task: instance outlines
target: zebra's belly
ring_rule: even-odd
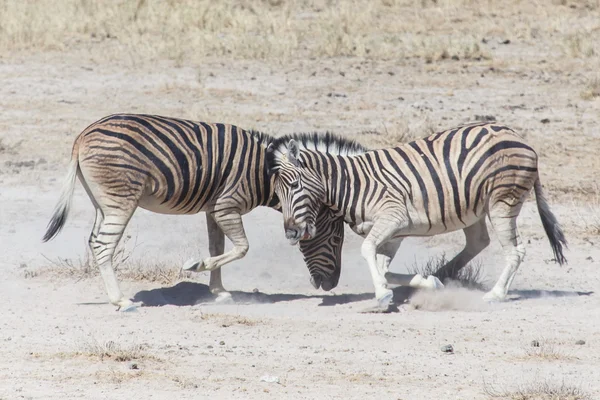
[[[480,219],[485,217],[485,213],[482,210],[476,214],[473,210],[463,210],[460,216],[456,215],[445,215],[443,219],[440,215],[428,215],[420,213],[411,217],[412,225],[410,230],[411,234],[406,236],[432,236],[444,233],[452,232],[457,230],[461,230],[478,222]]]
[[[189,208],[183,209],[180,207],[174,207],[168,202],[164,203],[159,199],[153,196],[144,196],[139,200],[138,206],[145,209],[156,213],[165,214],[177,215],[178,214],[194,214],[203,211],[210,211],[210,207],[204,207],[198,210],[188,211]]]

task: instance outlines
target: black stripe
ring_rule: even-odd
[[[452,189],[454,205],[454,209],[459,220],[463,224],[459,193],[460,193],[457,180],[452,167],[451,153],[452,142],[457,130],[454,130],[445,138],[443,148],[443,155],[444,163]]]
[[[358,200],[361,193],[360,177],[358,176],[358,172],[355,164],[357,159],[353,158],[349,158],[348,161],[350,165],[353,175],[353,180],[352,178],[353,186],[353,194],[352,199],[350,205],[350,215],[354,216],[354,220],[356,220],[356,207],[359,205]],[[364,206],[360,207],[361,211],[361,219],[363,218],[364,212]]]
[[[206,142],[204,145],[204,152],[206,155],[206,163],[202,164],[204,168],[202,172],[204,181],[200,189],[198,198],[191,209],[202,209],[210,198],[210,193],[207,192],[209,186],[214,179],[213,174],[214,169],[213,158],[213,151],[212,147],[213,139],[213,130],[208,124],[200,122],[199,125],[206,131]],[[202,136],[200,131],[199,137]],[[204,199],[203,203],[200,202]]]
[[[420,155],[426,166],[429,172],[435,187],[436,192],[438,200],[440,214],[444,227],[447,229],[445,214],[445,196],[443,186],[439,176],[429,158],[423,151],[414,141],[408,144]]]
[[[417,181],[418,185],[423,197],[424,205],[424,209],[428,220],[429,226],[430,230],[432,226],[429,211],[429,199],[426,187],[421,177],[420,176],[418,171],[413,164],[408,156],[400,147],[393,148],[403,159],[410,170],[414,177]],[[412,197],[411,200],[412,203]]]
[[[388,171],[379,160],[378,157],[379,153],[383,153],[387,160],[394,170],[406,184],[406,186],[399,178],[398,181],[404,191],[407,195],[408,193],[411,203],[413,199],[412,192],[412,188],[408,179],[401,169],[397,164],[391,155],[388,149],[385,149],[374,153],[378,162],[378,166],[379,170],[384,171]],[[382,182],[384,181],[381,176]]]
[[[458,166],[458,171],[461,177],[462,177],[464,163],[466,158],[471,150],[478,146],[482,139],[487,136],[489,132],[486,128],[482,128],[478,133],[475,139],[472,141],[471,146],[467,148],[466,143],[467,139],[467,135],[463,132],[461,140],[461,148],[460,153],[457,164]]]

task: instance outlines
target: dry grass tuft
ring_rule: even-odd
[[[577,386],[568,385],[563,382],[559,383],[546,381],[536,382],[520,386],[513,390],[499,389],[485,385],[484,391],[487,396],[492,399],[517,400],[590,400],[593,398]]]
[[[412,118],[414,122],[408,123],[409,118],[403,118],[390,124],[384,123],[381,131],[365,131],[355,136],[357,140],[368,148],[374,149],[381,148],[395,147],[435,133],[435,129],[433,123],[428,115],[423,115]]]
[[[571,357],[561,352],[557,345],[553,343],[549,340],[544,338],[534,340],[526,346],[525,350],[525,354],[521,359],[530,359],[547,361],[566,360],[571,359]]]
[[[409,273],[418,274],[425,276],[433,275],[439,278],[445,285],[449,280],[457,283],[464,288],[480,290],[485,290],[485,281],[484,277],[483,266],[481,262],[470,263],[458,271],[450,271],[446,273],[445,271],[439,271],[442,267],[448,263],[445,253],[440,256],[430,258],[424,265],[415,263],[408,268]]]
[[[585,203],[573,202],[573,207],[578,218],[582,223],[577,225],[581,228],[583,228],[583,233],[592,236],[600,236],[600,191],[597,187],[591,195],[590,195]]]
[[[138,344],[125,345],[119,344],[113,341],[100,342],[94,339],[91,341],[83,344],[82,349],[73,354],[77,356],[82,356],[95,359],[99,359],[100,361],[111,360],[119,362],[124,362],[138,360],[157,360],[157,358],[147,353],[147,346]]]
[[[590,80],[587,86],[580,94],[581,98],[585,100],[592,100],[596,98],[600,97],[600,77],[597,77]]]
[[[184,377],[175,377],[171,379],[174,382],[180,387],[183,389],[196,389],[198,388],[197,379],[192,379]]]
[[[222,327],[229,327],[234,325],[255,326],[259,321],[247,318],[239,315],[235,315],[214,313],[206,313],[202,312],[200,316],[200,321],[211,321],[218,325]]]

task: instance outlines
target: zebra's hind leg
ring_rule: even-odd
[[[459,271],[489,245],[490,241],[486,225],[485,216],[474,224],[463,229],[465,235],[466,243],[464,249],[451,260],[435,272],[434,275],[442,281],[446,281],[448,279],[456,278]]]
[[[112,259],[115,251],[133,211],[126,210],[108,209],[110,213],[105,214],[103,218],[99,219],[97,210],[96,222],[92,233],[97,232],[95,240],[91,241],[90,245],[97,265],[100,271],[110,302],[118,307],[118,310],[124,311],[128,311],[134,308],[133,303],[129,299],[125,297],[121,291],[114,271]]]
[[[224,252],[224,243],[225,235],[213,217],[209,213],[206,216],[208,234],[209,248],[209,252],[211,257],[221,256]],[[231,294],[225,289],[222,282],[221,269],[219,268],[210,272],[210,276],[209,289],[211,293],[217,296],[215,302],[232,302]]]
[[[402,274],[389,272],[389,266],[400,246],[402,240],[400,239],[382,244],[377,251],[377,261],[380,272],[386,279],[387,283],[392,284],[424,289],[440,289],[444,287],[440,280],[433,276],[426,278],[419,274]]]
[[[509,288],[524,257],[526,252],[517,227],[516,220],[521,207],[523,203],[520,202],[513,206],[503,202],[497,202],[490,211],[490,219],[505,253],[506,265],[494,287],[482,297],[486,301],[501,301],[505,299]]]

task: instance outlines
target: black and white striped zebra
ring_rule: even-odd
[[[429,236],[462,229],[466,238],[466,247],[435,275],[442,276],[463,267],[489,244],[485,215],[489,217],[505,252],[506,266],[494,287],[483,298],[488,301],[504,299],[526,252],[516,225],[516,219],[529,192],[534,188],[539,212],[557,262],[566,263],[563,251],[566,241],[560,226],[545,200],[538,174],[538,155],[512,129],[493,123],[466,125],[392,148],[368,151],[352,142],[331,135],[321,136],[310,135],[275,141],[268,150],[269,170],[276,175],[275,190],[281,202],[287,237],[310,236],[317,212],[324,203],[342,216],[355,232],[365,237],[361,250],[369,266],[380,306],[385,308],[393,295],[386,283],[398,283],[388,271],[388,267],[403,238],[410,236]],[[314,141],[309,150],[299,148],[298,142]],[[332,148],[343,150],[340,155],[325,154]]]
[[[206,210],[210,258],[189,260],[183,268],[198,271],[211,271],[210,291],[222,297],[230,296],[222,286],[220,267],[245,255],[249,247],[242,223],[242,215],[261,205],[280,209],[266,166],[266,147],[274,138],[254,131],[247,131],[232,125],[207,123],[150,115],[119,114],[106,117],[88,126],[75,140],[66,181],[43,241],[47,241],[57,235],[67,218],[77,175],[96,209],[96,216],[89,242],[95,260],[100,270],[110,302],[123,310],[133,307],[132,303],[121,291],[113,269],[112,258],[126,226],[138,206],[158,213],[171,214],[192,214]],[[313,286],[329,290],[337,285],[341,266],[341,248],[343,244],[343,221],[324,206],[317,218],[320,232],[311,239],[302,243],[301,249],[310,272]],[[224,254],[224,236],[228,237],[235,246]]]

